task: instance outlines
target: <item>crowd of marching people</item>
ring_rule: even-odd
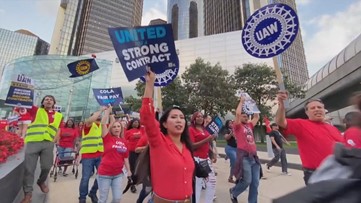
[[[54,146],[56,146],[56,156],[61,160],[72,155],[73,150],[78,153],[74,158],[74,164],[81,165],[81,178],[79,186],[79,203],[85,203],[88,197],[95,203],[107,203],[109,191],[112,190],[112,202],[117,203],[121,202],[123,193],[129,189],[133,193],[137,193],[136,185],[143,185],[136,203],[142,203],[150,194],[149,203],[177,203],[181,202],[208,203],[213,202],[216,197],[217,173],[214,166],[218,158],[214,141],[217,136],[222,136],[226,140],[225,153],[230,162],[228,182],[235,184],[229,191],[231,203],[238,203],[237,197],[248,189],[248,203],[257,203],[259,182],[263,174],[257,150],[253,129],[260,119],[259,114],[247,115],[243,110],[245,98],[241,97],[235,112],[235,119],[226,121],[218,135],[212,135],[205,128],[211,119],[200,112],[195,112],[188,123],[182,109],[176,106],[164,111],[159,119],[153,104],[153,95],[155,76],[150,70],[145,77],[146,83],[140,111],[140,119],[115,119],[111,106],[103,106],[83,122],[76,123],[72,118],[64,121],[61,113],[54,110],[55,97],[50,95],[44,96],[40,107],[33,106],[30,110],[18,107],[13,110],[19,117],[17,133],[24,138],[26,143],[23,184],[24,198],[21,203],[31,203],[34,179],[44,194],[50,192],[46,181],[54,162]],[[298,146],[306,188],[323,180],[328,180],[326,172],[322,171],[325,160],[329,160],[334,153],[336,143],[342,143],[342,149],[346,154],[350,148],[357,149],[361,148],[361,95],[355,96],[353,102],[359,110],[348,113],[345,117],[346,130],[343,134],[335,127],[325,121],[325,107],[323,102],[317,99],[308,101],[305,106],[306,119],[290,119],[286,118],[284,101],[288,99],[287,91],[281,91],[277,94],[278,108],[273,123],[267,122],[274,158],[264,165],[263,169],[268,170],[281,159],[281,171],[283,175],[291,175],[288,171],[286,153],[283,144],[289,144],[286,138],[290,135],[295,135]],[[39,157],[41,170],[40,177],[34,177],[35,170]],[[62,175],[67,177],[67,166],[59,166]],[[89,185],[92,175],[96,175],[94,182]],[[202,190],[206,197],[201,201],[200,195]],[[351,153],[357,158],[360,152]],[[122,188],[127,181],[127,187]]]

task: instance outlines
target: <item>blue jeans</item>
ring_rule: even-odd
[[[65,159],[63,158],[68,158],[72,156],[73,149],[71,148],[65,148],[58,146],[57,148],[57,152],[60,160]]]
[[[260,176],[260,164],[256,162],[256,160],[252,157],[244,157],[243,162],[243,178],[239,180],[237,184],[231,189],[233,196],[236,197],[246,190],[249,185],[249,188],[248,203],[257,203],[258,191],[259,182]]]
[[[98,203],[105,203],[107,202],[108,194],[111,187],[113,199],[112,202],[114,203],[118,203],[121,201],[122,193],[122,189],[121,191],[122,186],[122,182],[124,177],[124,175],[122,172],[121,174],[114,176],[106,176],[98,175],[97,178],[99,189],[99,196]]]
[[[143,183],[142,185],[142,189],[136,202],[137,203],[143,203],[144,199],[149,195],[152,190],[152,187],[150,186],[145,186],[147,185]]]
[[[79,188],[79,192],[80,194],[79,199],[86,199],[86,197],[88,194],[89,180],[93,172],[95,166],[97,170],[101,160],[101,157],[97,157],[99,158],[89,158],[83,159],[81,160],[82,168],[82,176]],[[96,178],[94,182],[94,183],[89,193],[90,194],[95,195],[98,189],[98,186]]]
[[[237,152],[237,148],[229,146],[230,145],[226,145],[225,150],[225,152],[230,161],[230,176],[228,177],[232,177],[232,173],[233,167],[236,161]]]

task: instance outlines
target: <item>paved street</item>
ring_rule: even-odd
[[[261,179],[259,190],[259,203],[269,203],[272,199],[286,194],[303,186],[303,173],[299,170],[289,169],[293,176],[284,176],[280,175],[281,169],[277,167],[272,168],[270,173],[265,171],[264,172],[266,179]],[[50,185],[50,191],[48,199],[48,203],[76,203],[78,196],[78,188],[80,179],[75,179],[73,175],[69,175],[68,177],[59,176],[57,182],[54,183],[52,179],[49,181]],[[233,185],[227,182],[229,171],[229,162],[222,158],[218,160],[215,166],[218,173],[217,180],[217,193],[216,191],[217,199],[213,202],[218,203],[226,203],[230,202],[228,189]],[[138,186],[138,192],[135,194],[128,192],[123,196],[122,202],[127,203],[134,203],[142,186]],[[247,191],[238,198],[239,202],[243,203],[247,203]],[[299,157],[296,155],[288,155],[289,162],[299,162]],[[260,159],[268,159],[266,152],[259,152]],[[224,153],[224,149],[219,147],[219,153]],[[90,203],[90,199],[88,198],[87,202]],[[108,197],[111,198],[111,192]]]

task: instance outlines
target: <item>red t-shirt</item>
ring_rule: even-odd
[[[6,130],[6,128],[8,124],[7,120],[0,120],[0,129],[5,130]]]
[[[122,138],[114,136],[113,136],[109,133],[104,137],[103,138],[104,150],[98,172],[99,175],[111,176],[115,176],[120,174],[124,171],[122,171],[124,164],[124,159],[129,157],[129,152],[126,145],[126,141]]]
[[[142,136],[142,132],[141,129],[133,128],[128,130],[127,130],[125,134],[125,139],[126,139],[128,143],[129,151],[134,152],[136,147],[136,145],[139,140]]]
[[[145,145],[148,145],[148,139],[146,135],[142,135],[142,136],[137,143],[135,148],[147,146]]]
[[[34,106],[33,105],[31,109],[28,109],[28,113],[29,113],[32,119],[32,122],[34,122],[38,108],[39,107]],[[51,110],[52,111],[49,111],[45,109],[46,113],[47,111],[49,124],[53,122],[54,121],[55,111]]]
[[[74,148],[74,142],[78,135],[78,132],[76,128],[75,129],[71,128],[64,128],[64,127],[59,129],[60,131],[60,135],[59,146],[65,148]]]
[[[190,127],[189,130],[190,138],[193,143],[199,142],[211,136],[208,132],[208,131],[204,129],[202,132],[194,127]],[[210,146],[209,142],[207,142],[195,149],[193,153],[194,157],[198,157],[203,159],[207,159],[209,154]]]
[[[96,158],[102,156],[102,152],[98,151],[94,153],[84,153],[82,154],[82,158]],[[85,135],[87,135],[89,132],[91,128],[91,126],[84,125],[84,126],[83,130]],[[100,124],[101,123],[95,123],[99,128]],[[82,137],[82,133],[80,136]]]
[[[235,124],[234,122],[233,127],[233,132],[235,136],[237,144],[237,148],[241,149],[248,152],[249,153],[253,154],[257,154],[257,151],[255,142],[253,132],[254,127],[252,123],[249,123],[245,124],[241,123]]]
[[[356,127],[349,127],[344,133],[344,142],[346,146],[354,148],[361,148],[361,129]]]
[[[343,142],[343,138],[337,128],[327,123],[311,121],[307,119],[287,119],[287,128],[284,132],[285,135],[294,135],[296,138],[301,159],[303,167],[311,169],[316,169],[320,164],[328,155],[332,154],[334,145],[337,142]]]
[[[141,123],[145,126],[145,130],[147,135],[150,147],[150,151],[151,179],[154,193],[160,197],[170,200],[183,200],[191,197],[193,192],[192,187],[192,183],[194,168],[194,161],[190,151],[186,147],[184,143],[182,147],[182,152],[178,149],[169,136],[166,136],[161,133],[158,122],[155,118],[153,103],[152,99],[148,98],[142,98],[142,106],[140,112]]]
[[[19,121],[23,121],[32,120],[32,118],[30,114],[26,108],[21,108],[15,107],[14,111],[15,110],[18,114],[19,112],[20,117]]]

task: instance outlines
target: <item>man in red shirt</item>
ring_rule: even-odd
[[[307,185],[308,181],[313,172],[328,155],[332,154],[335,142],[343,142],[341,135],[337,128],[325,122],[325,110],[323,102],[320,100],[316,99],[306,102],[305,107],[305,112],[309,119],[286,119],[286,116],[284,102],[288,97],[288,93],[285,91],[281,91],[276,95],[279,102],[279,106],[276,115],[276,122],[281,128],[285,129],[284,135],[294,135],[297,140],[300,155],[304,172],[304,180]]]
[[[235,136],[237,144],[237,158],[234,170],[234,174],[236,177],[236,185],[229,190],[232,203],[238,203],[237,197],[249,187],[249,191],[248,200],[249,203],[257,203],[259,181],[260,177],[260,169],[261,169],[257,153],[253,132],[254,127],[259,120],[259,114],[254,114],[252,119],[249,123],[249,116],[245,113],[241,111],[245,102],[245,98],[241,96],[238,106],[236,110],[236,116],[235,120],[233,124],[233,132]]]
[[[344,121],[346,125],[346,130],[344,133],[344,142],[346,146],[354,148],[361,148],[361,112],[353,111],[355,112],[348,112],[345,116]]]

